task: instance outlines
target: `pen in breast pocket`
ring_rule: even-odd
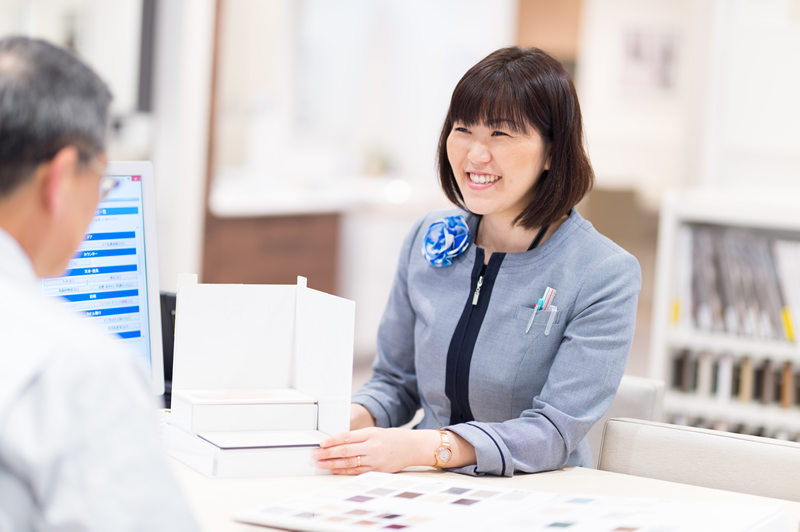
[[[547,288],[543,297],[544,301],[544,305],[542,310],[547,310],[554,297],[556,293],[555,289],[548,287]]]
[[[550,332],[552,326],[554,322],[557,311],[557,307],[554,305],[550,307],[550,315],[544,332],[545,336],[548,336]]]
[[[555,294],[556,290],[551,288],[552,287],[547,287],[543,296],[539,299],[534,307],[532,315],[527,325],[525,333],[526,335],[528,333],[534,321],[536,314],[538,310],[545,310],[547,309]]]
[[[533,309],[533,312],[531,317],[527,325],[527,327],[525,333],[527,334],[535,318],[537,311],[543,306],[544,302],[543,298],[539,298],[539,299]]]

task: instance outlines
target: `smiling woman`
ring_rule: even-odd
[[[475,475],[544,471],[568,465],[592,466],[586,434],[609,407],[621,380],[633,336],[641,273],[636,259],[599,233],[574,208],[592,186],[593,173],[583,146],[580,110],[573,83],[561,64],[538,49],[499,49],[469,70],[455,88],[440,138],[438,163],[442,189],[458,209],[429,213],[413,227],[403,246],[393,289],[378,332],[378,350],[373,376],[353,398],[350,432],[331,436],[316,453],[320,466],[341,474],[399,470],[410,465],[430,465]],[[385,429],[408,423],[421,406],[425,415],[416,430]]]
[[[519,169],[533,182],[517,183],[523,190],[512,219],[514,225],[529,229],[551,225],[564,217],[586,194],[593,184],[594,174],[584,149],[580,105],[570,76],[558,61],[536,49],[525,50],[515,47],[498,50],[470,69],[456,86],[439,142],[438,163],[441,185],[446,195],[453,203],[478,214],[467,201],[480,199],[471,194],[465,194],[466,173],[473,169],[478,176],[485,173],[477,165],[483,164],[481,157],[491,159],[493,153],[495,165],[520,163],[533,166]],[[482,133],[492,135],[494,142],[482,145],[487,149],[472,156],[478,159],[467,160],[462,151],[467,147],[474,150],[476,139]],[[464,137],[472,137],[472,145]],[[515,178],[520,174],[513,168]],[[466,169],[464,162],[473,166]]]

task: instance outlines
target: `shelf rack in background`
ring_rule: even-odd
[[[656,267],[650,359],[650,376],[667,384],[664,407],[665,421],[800,441],[800,292],[800,202],[781,195],[754,191],[729,192],[695,189],[673,191],[665,196],[661,209]],[[775,241],[782,242],[782,264],[777,265]],[[788,261],[786,251],[797,248],[797,264]],[[766,264],[774,264],[774,278],[769,278],[766,273]],[[769,288],[773,282],[778,292]]]

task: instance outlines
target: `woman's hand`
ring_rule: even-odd
[[[434,453],[441,443],[440,435],[433,430],[387,429],[371,427],[338,434],[325,438],[312,456],[318,460],[318,466],[323,469],[330,469],[334,474],[355,475],[371,471],[388,472],[396,472],[410,466],[419,465],[431,465],[435,464]]]

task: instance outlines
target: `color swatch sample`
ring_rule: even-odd
[[[690,502],[652,499],[595,496],[582,494],[559,496],[553,493],[497,488],[472,482],[465,476],[465,482],[436,482],[424,478],[378,473],[367,473],[332,486],[237,515],[235,519],[242,522],[303,531],[404,530],[408,532],[452,530],[554,531],[563,530],[570,532],[602,531],[615,532],[682,532],[712,530],[742,531],[775,530],[774,524],[786,521],[782,511],[779,507]]]
[[[512,514],[495,521],[494,529],[506,532],[540,531],[597,532],[700,532],[712,530],[743,531],[759,530],[764,532],[783,529],[786,525],[784,513],[779,507],[737,505],[726,503],[712,503],[641,498],[571,495],[547,501],[533,509],[518,508]]]
[[[445,483],[405,476],[379,473],[369,473],[343,481],[334,486],[236,516],[237,521],[308,531],[385,530],[404,530],[408,531],[441,530],[442,523],[464,530],[474,529],[477,523],[508,514],[517,506],[535,507],[557,496],[551,493],[504,489],[489,489],[485,486],[471,486],[467,476],[464,483]]]

